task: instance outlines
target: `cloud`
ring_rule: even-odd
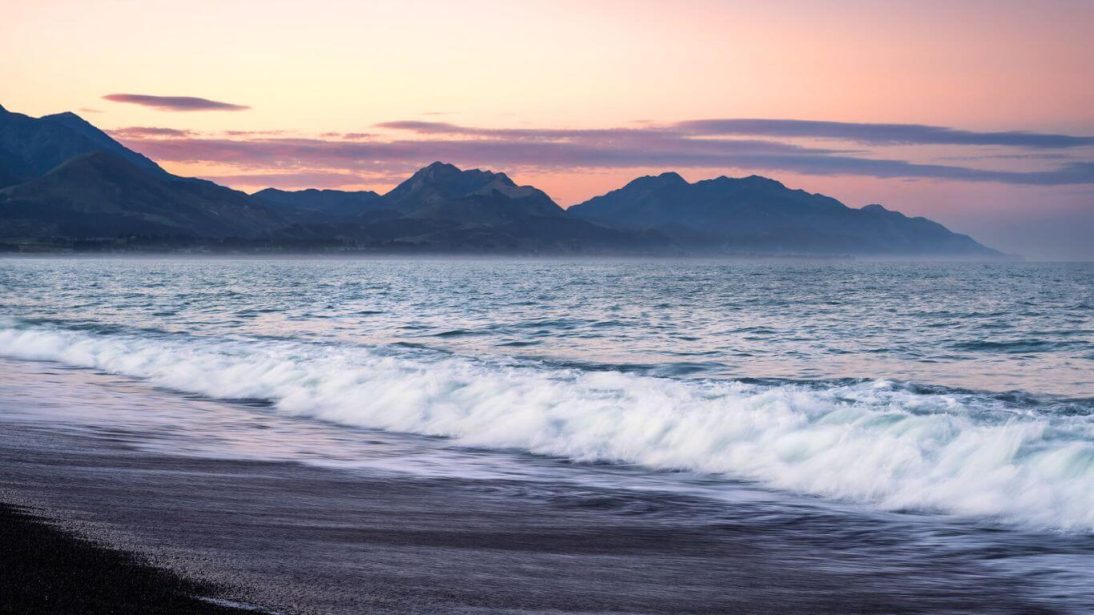
[[[355,141],[371,139],[377,136],[373,133],[353,132],[325,132],[320,135],[325,138],[332,138],[346,140],[351,140]]]
[[[302,138],[236,140],[212,138],[193,138],[169,140],[127,140],[128,144],[159,160],[194,163],[209,162],[231,165],[267,165],[279,168],[342,168],[361,169],[380,168],[394,164],[421,164],[437,159],[454,161],[464,165],[515,166],[555,169],[577,167],[606,167],[615,168],[665,166],[710,167],[728,165],[731,159],[736,160],[801,156],[828,152],[779,143],[759,141],[705,142],[682,144],[649,142],[643,148],[635,139],[628,143],[516,141],[472,139],[427,139],[384,141],[354,141]]]
[[[146,127],[136,126],[134,127],[125,127],[106,131],[115,138],[122,139],[159,138],[172,137],[186,137],[195,136],[194,132],[184,129],[178,129],[162,127]]]
[[[441,135],[453,135],[473,137],[503,139],[540,140],[589,139],[609,139],[616,140],[632,138],[650,138],[656,135],[668,137],[678,137],[685,136],[682,131],[669,127],[587,129],[517,129],[507,128],[495,129],[463,126],[444,122],[406,120],[378,123],[376,127],[386,129],[412,132],[420,134]]]
[[[711,137],[742,136],[788,138],[826,138],[873,145],[928,145],[995,146],[1046,149],[1094,146],[1094,137],[1018,131],[992,132],[976,132],[943,127],[913,124],[856,123],[777,119],[706,119],[628,129],[601,129],[579,130],[557,129],[489,129],[463,126],[450,123],[414,120],[386,122],[376,125],[382,128],[409,131],[424,134],[476,136],[486,138],[560,139],[577,138],[623,138],[630,134],[658,134],[668,137]]]
[[[163,111],[241,111],[250,109],[250,107],[195,97],[181,96],[159,96],[135,94],[119,94],[106,94],[103,99],[114,102],[135,104],[152,108]]]
[[[857,123],[782,119],[707,119],[681,122],[672,126],[677,129],[701,135],[714,136],[739,135],[778,137],[797,137],[830,138],[870,144],[997,146],[1032,148],[1065,148],[1094,146],[1094,137],[1017,131],[995,132],[978,132],[918,124]]]
[[[236,137],[245,136],[249,137],[260,136],[270,136],[283,134],[286,132],[282,130],[226,130],[223,134],[227,136]]]
[[[781,141],[714,137],[683,132],[677,127],[564,130],[514,129],[487,129],[432,122],[403,121],[383,123],[380,128],[413,133],[414,139],[352,141],[341,138],[266,138],[250,139],[206,138],[127,138],[126,143],[156,160],[169,162],[212,163],[244,169],[321,170],[354,173],[389,173],[409,170],[433,160],[444,160],[467,166],[533,169],[552,171],[601,168],[670,169],[699,168],[744,169],[761,172],[788,172],[818,175],[843,175],[882,178],[935,179],[1047,186],[1094,183],[1094,162],[1057,162],[1054,167],[1025,170],[998,170],[894,159],[838,149],[810,147]]]

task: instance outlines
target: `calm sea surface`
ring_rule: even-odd
[[[343,260],[49,260],[0,261],[0,313],[16,323],[108,334],[281,339],[343,347],[396,345],[428,348],[473,357],[514,357],[585,369],[605,369],[669,378],[826,380],[879,378],[984,391],[1094,398],[1094,264],[961,264],[626,262],[359,261]]]

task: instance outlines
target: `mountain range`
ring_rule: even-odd
[[[899,255],[992,257],[1000,254],[925,218],[911,218],[877,205],[854,209],[826,196],[791,189],[774,180],[756,176],[735,179],[724,177],[690,183],[674,172],[639,178],[618,189],[565,210],[535,186],[520,186],[504,173],[463,169],[441,162],[431,163],[388,192],[317,190],[286,191],[270,188],[250,195],[203,180],[175,176],[72,113],[33,118],[0,108],[0,249],[22,251],[49,250],[163,250],[167,249],[294,250],[563,254],[571,253],[666,254]]]

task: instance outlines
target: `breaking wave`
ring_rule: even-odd
[[[889,510],[924,510],[990,517],[1030,526],[1082,532],[1094,531],[1094,418],[1084,401],[1068,410],[1011,397],[908,386],[886,381],[814,384],[676,380],[611,371],[553,367],[545,364],[479,360],[408,348],[343,346],[249,339],[213,339],[141,333],[94,332],[0,320],[0,355],[10,358],[51,361],[143,379],[160,386],[217,398],[270,400],[276,411],[361,427],[448,437],[467,446],[520,450],[582,461],[631,463],[659,470],[679,469],[758,481],[775,488],[871,504]]]

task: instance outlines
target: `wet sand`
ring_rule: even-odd
[[[962,612],[1035,613],[1056,611],[1034,601],[1022,587],[960,557],[924,557],[896,569],[862,559],[862,542],[876,541],[878,550],[900,540],[877,528],[877,536],[821,516],[804,514],[793,524],[783,520],[765,530],[762,521],[737,522],[734,515],[709,514],[725,504],[681,496],[559,486],[554,490],[515,482],[379,477],[294,464],[189,458],[135,451],[123,438],[63,432],[6,418],[0,409],[0,501],[21,506],[66,530],[136,555],[194,583],[223,588],[223,597],[271,611],[313,613],[469,613],[492,612],[533,613],[869,613]],[[52,540],[43,549],[73,549]]]

